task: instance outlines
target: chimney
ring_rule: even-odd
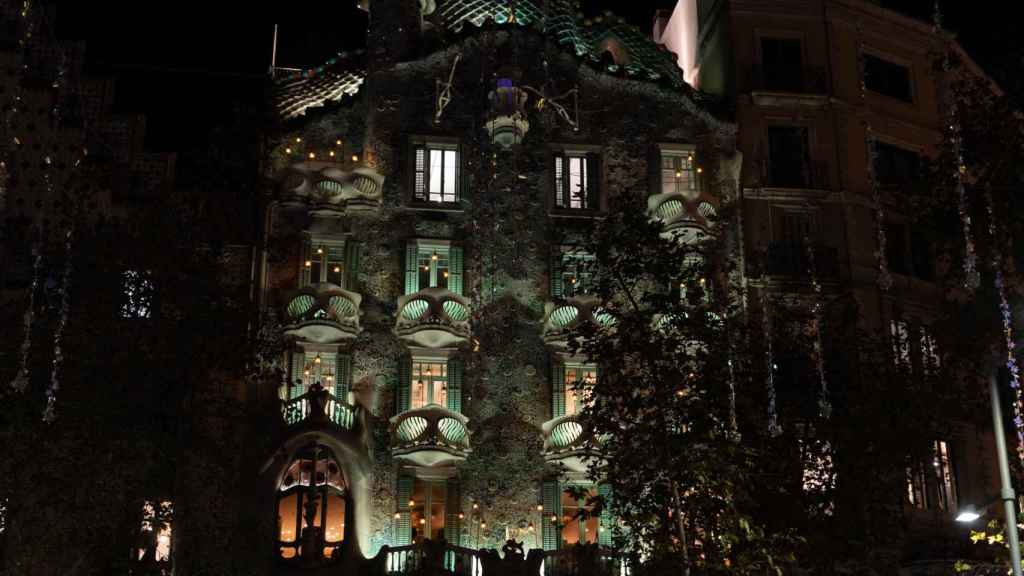
[[[367,41],[369,60],[368,65],[371,70],[385,68],[397,63],[415,58],[417,54],[422,32],[422,11],[423,0],[360,0],[359,7],[369,11],[369,27]]]

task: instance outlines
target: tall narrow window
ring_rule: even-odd
[[[875,178],[879,186],[883,188],[905,188],[919,178],[920,174],[921,160],[920,155],[917,151],[910,150],[884,142],[875,141],[873,164]]]
[[[912,370],[910,350],[910,330],[907,322],[899,319],[894,319],[890,321],[890,337],[892,349],[893,361],[897,367],[908,371]]]
[[[599,209],[599,184],[597,174],[597,158],[596,154],[576,152],[565,152],[554,156],[554,204],[556,208],[573,209]]]
[[[908,501],[912,507],[923,510],[928,508],[927,495],[927,483],[923,468],[920,464],[908,467],[906,471],[907,477],[907,493]]]
[[[591,487],[582,498],[577,498],[567,491],[562,491],[561,502],[561,517],[559,522],[561,529],[561,542],[563,546],[586,543],[592,544],[597,542],[600,525],[599,518],[593,514],[583,517],[582,513],[591,509],[587,502],[589,498],[596,496],[597,490]]]
[[[596,261],[593,255],[587,252],[569,247],[564,247],[552,253],[551,268],[551,298],[569,298],[591,293],[594,287]]]
[[[800,92],[803,88],[802,48],[800,38],[779,38],[763,37],[761,41],[761,54],[762,66],[760,82],[762,88],[769,91]]]
[[[938,346],[931,328],[927,326],[920,326],[920,348],[923,372],[927,375],[932,376],[937,374],[941,367],[941,360]]]
[[[120,313],[122,318],[132,318],[141,319],[150,318],[152,314],[154,288],[151,277],[148,273],[136,270],[127,270],[122,273],[122,301]]]
[[[681,194],[686,200],[692,200],[696,198],[698,189],[697,180],[697,174],[694,159],[694,154],[692,150],[662,150],[660,158],[661,188],[661,194]]]
[[[412,240],[407,244],[406,257],[406,294],[411,294],[428,287],[446,288],[456,294],[461,294],[463,289],[463,249],[458,246],[452,246],[448,241],[434,240]]]
[[[767,130],[768,152],[767,178],[769,186],[799,188],[811,187],[816,184],[810,159],[809,129],[802,126],[769,126]]]
[[[341,468],[329,449],[324,446],[313,444],[299,452],[286,471],[278,490],[278,553],[281,558],[290,559],[302,556],[308,549],[303,547],[303,539],[312,540],[312,558],[303,558],[304,563],[333,558],[340,553],[342,543],[345,538],[345,527],[348,502],[348,487]]]
[[[152,564],[169,563],[171,558],[173,504],[166,500],[148,500],[143,503],[141,526],[140,525],[141,544],[135,551],[134,560],[142,564]]]
[[[414,197],[417,201],[435,203],[454,203],[460,199],[460,191],[459,180],[460,176],[458,148],[453,144],[426,144],[415,147],[415,158]]]
[[[953,511],[957,508],[958,490],[956,477],[948,443],[942,440],[937,440],[934,444],[933,466],[935,474],[936,500],[939,510],[946,511]]]
[[[312,238],[306,241],[303,252],[303,267],[300,285],[305,286],[311,284],[328,282],[342,288],[352,289],[358,269],[359,259],[359,243],[352,239],[343,240],[335,239]]]
[[[566,363],[564,371],[565,414],[569,415],[578,413],[585,403],[587,395],[586,389],[597,381],[597,370],[595,365],[570,364]]]
[[[438,540],[445,536],[446,510],[446,483],[442,481],[430,481],[415,479],[410,500],[411,528],[412,533],[411,537],[412,543],[422,543],[424,539]]]
[[[442,360],[435,361],[427,360],[414,360],[412,365],[411,378],[411,409],[421,408],[429,404],[447,406],[447,389],[448,375],[446,362]]]

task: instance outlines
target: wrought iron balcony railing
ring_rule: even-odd
[[[592,323],[599,327],[613,328],[616,322],[615,317],[606,309],[600,306],[600,302],[595,296],[583,295],[554,302],[548,302],[545,306],[545,314],[543,320],[543,339],[550,345],[565,345],[572,333],[586,323]]]
[[[343,289],[331,283],[317,283],[302,288],[292,296],[286,308],[289,323],[285,328],[285,334],[310,342],[331,343],[355,337],[361,332],[360,315],[361,295]]]
[[[304,423],[310,424],[333,425],[349,431],[354,428],[356,408],[345,401],[338,398],[322,387],[315,386],[298,397],[285,401],[282,405],[282,417],[287,426],[293,426]]]
[[[398,315],[395,328],[396,336],[415,345],[431,348],[447,347],[467,341],[471,333],[469,320],[471,312],[469,300],[444,288],[433,287],[400,297],[398,301]]]
[[[357,209],[378,207],[381,203],[384,177],[369,168],[362,167],[347,171],[342,170],[332,163],[311,163],[294,166],[284,177],[281,185],[284,193],[308,202],[315,208],[323,210],[343,210],[347,208]]]
[[[471,451],[467,426],[468,417],[436,404],[430,404],[423,407],[406,411],[391,418],[392,452],[394,456],[422,466],[438,466],[464,460]]]

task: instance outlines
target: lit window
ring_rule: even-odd
[[[598,184],[596,175],[597,160],[594,154],[574,152],[566,152],[555,156],[554,162],[554,203],[557,208],[578,209],[599,209],[597,196]]]
[[[910,357],[910,334],[907,322],[895,319],[890,321],[890,335],[893,359],[895,365],[900,368],[910,371],[912,368]]]
[[[697,197],[697,174],[692,151],[678,150],[661,150],[661,194],[679,194],[689,201]]]
[[[461,247],[451,246],[449,242],[441,240],[414,240],[407,243],[406,264],[406,294],[411,294],[428,287],[445,288],[456,294],[462,294],[463,251]]]
[[[429,144],[415,148],[415,163],[414,196],[417,201],[437,203],[453,203],[459,200],[459,160],[457,147],[452,145]]]
[[[555,252],[552,257],[552,277],[551,294],[552,298],[568,298],[592,292],[596,265],[594,256],[584,251],[566,247]]]
[[[951,512],[956,510],[958,503],[958,486],[955,468],[949,443],[943,439],[932,442],[930,461],[917,463],[907,469],[907,497],[910,505],[918,509]]]
[[[411,373],[411,390],[410,405],[412,409],[420,408],[429,404],[434,404],[447,407],[447,365],[444,361],[414,360]]]
[[[169,562],[171,558],[171,546],[173,505],[170,501],[146,501],[143,505],[141,527],[140,525],[141,545],[135,549],[135,560],[141,563],[158,563]]]
[[[934,443],[933,456],[933,465],[936,481],[936,501],[939,509],[945,511],[953,511],[957,505],[957,485],[948,443],[940,440]]]
[[[289,399],[296,398],[307,392],[314,383],[319,383],[323,388],[336,394],[342,393],[341,388],[345,385],[344,378],[339,378],[339,355],[335,352],[322,352],[307,350],[303,352],[295,352],[292,357],[292,378],[287,395]]]
[[[926,375],[932,376],[937,374],[941,367],[941,360],[938,347],[934,335],[929,327],[922,326],[920,329],[920,346],[923,370]]]
[[[292,559],[301,555],[303,537],[308,536],[314,540],[318,558],[303,558],[304,562],[332,558],[340,552],[345,533],[348,487],[341,468],[328,448],[318,445],[312,445],[299,453],[285,472],[278,490],[278,553],[281,558]]]
[[[587,388],[597,382],[597,368],[592,365],[578,365],[566,364],[564,373],[565,415],[577,414],[585,403],[588,395]]]
[[[135,270],[127,270],[122,273],[122,294],[123,298],[120,312],[122,318],[150,318],[152,314],[153,296],[153,284],[149,274]]]
[[[412,543],[422,543],[424,539],[439,540],[445,537],[446,507],[446,482],[440,482],[415,479],[410,500],[411,539]]]
[[[569,491],[563,491],[561,497],[561,517],[559,522],[561,529],[561,542],[562,546],[584,543],[592,544],[597,542],[600,523],[600,519],[595,515],[581,516],[582,512],[591,510],[592,506],[587,505],[587,499],[596,497],[596,489],[590,488],[582,498],[577,499]]]
[[[357,265],[357,244],[340,240],[313,239],[308,241],[305,246],[301,285],[306,285],[327,282],[343,288],[351,288],[346,285],[346,273],[351,273],[353,268]]]
[[[923,510],[928,508],[928,504],[926,498],[926,479],[924,471],[920,465],[908,467],[906,470],[907,478],[907,492],[908,500],[912,507]]]

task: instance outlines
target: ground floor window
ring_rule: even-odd
[[[312,444],[297,454],[283,476],[278,492],[278,553],[281,558],[288,559],[300,557],[312,559],[330,559],[339,554],[346,531],[346,515],[349,503],[347,484],[340,466],[326,447]]]

